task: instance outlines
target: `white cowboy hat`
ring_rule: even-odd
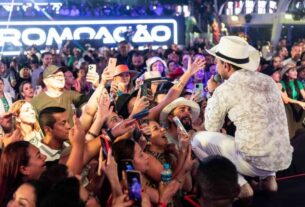
[[[143,76],[144,78],[144,82],[149,82],[147,81],[154,82],[164,82],[168,81],[168,79],[161,76],[162,75],[158,72],[160,71],[148,71],[146,72],[145,72]]]
[[[200,113],[200,109],[199,105],[195,102],[187,99],[183,97],[180,97],[169,104],[161,111],[159,119],[162,126],[167,127],[168,125],[168,119],[167,121],[168,116],[176,107],[181,106],[189,106],[191,109],[191,115],[192,121],[194,121],[199,117]]]
[[[223,61],[244,69],[254,71],[258,68],[260,61],[260,52],[250,45],[245,40],[240,37],[236,36],[225,36],[220,39],[220,40],[219,44],[206,51],[210,54]]]
[[[164,70],[168,69],[167,68],[167,65],[165,61],[159,57],[152,57],[150,58],[146,61],[147,71],[151,71],[151,67],[155,62],[160,61],[164,66]]]

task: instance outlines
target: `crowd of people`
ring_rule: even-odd
[[[218,206],[229,207],[237,200],[244,201],[252,197],[256,192],[244,176],[260,178],[261,190],[274,193],[278,190],[275,173],[288,168],[294,160],[290,140],[301,131],[304,135],[305,83],[305,41],[294,43],[289,54],[285,40],[281,40],[270,61],[261,60],[260,53],[239,36],[224,36],[214,48],[194,48],[182,49],[176,44],[165,50],[149,48],[140,52],[125,41],[118,43],[118,49],[94,48],[88,44],[83,48],[71,46],[69,41],[58,51],[52,49],[42,53],[32,46],[25,54],[8,59],[2,58],[0,65],[0,124],[1,128],[0,193],[0,206],[26,206],[30,207],[73,206],[136,206],[127,184],[129,171],[140,173],[141,179],[137,179],[137,189],[141,188],[140,206]],[[166,183],[162,174],[166,163],[172,173]]]
[[[65,18],[82,17],[86,18],[103,17],[117,17],[124,16],[133,17],[156,16],[154,17],[163,16],[177,16],[183,14],[177,10],[177,5],[173,4],[161,4],[161,3],[145,5],[130,5],[118,3],[109,3],[97,2],[85,1],[79,4],[77,2],[73,2],[70,4],[63,4],[59,7],[51,4],[36,6],[33,4],[15,5],[12,10],[11,17],[16,18],[26,18],[31,19],[40,17],[43,18]],[[0,6],[0,18],[7,18],[10,12],[4,7]]]

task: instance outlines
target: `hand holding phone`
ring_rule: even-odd
[[[95,74],[96,72],[96,64],[89,64],[88,67],[88,73]]]
[[[180,120],[176,115],[173,119],[173,120],[175,123],[178,129],[179,128],[181,131],[182,132],[188,134],[186,130]]]
[[[194,91],[195,95],[197,93],[203,93],[204,87],[203,88],[203,83],[196,83],[195,86]]]
[[[114,75],[115,68],[117,63],[117,58],[109,58],[108,64],[107,68],[111,75]]]
[[[186,148],[184,147],[188,145],[190,140],[188,139],[190,138],[189,135],[182,124],[180,120],[176,115],[173,119],[173,120],[175,123],[177,127],[178,135],[178,142],[179,140],[178,145],[179,149]]]
[[[140,207],[141,205],[142,198],[141,194],[142,190],[141,181],[141,176],[140,172],[132,170],[126,172],[127,175],[128,191],[129,198],[134,201],[133,207]]]

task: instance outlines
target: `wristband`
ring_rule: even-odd
[[[108,128],[106,131],[107,134],[112,141],[116,139],[115,138],[111,131],[113,129]]]
[[[99,136],[89,131],[86,133],[94,137],[98,137]]]

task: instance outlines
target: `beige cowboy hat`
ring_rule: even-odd
[[[220,40],[219,44],[206,51],[210,54],[223,61],[229,63],[238,67],[252,71],[257,71],[255,70],[259,67],[260,61],[260,52],[250,45],[245,40],[240,37],[236,36],[225,36],[220,39]]]

